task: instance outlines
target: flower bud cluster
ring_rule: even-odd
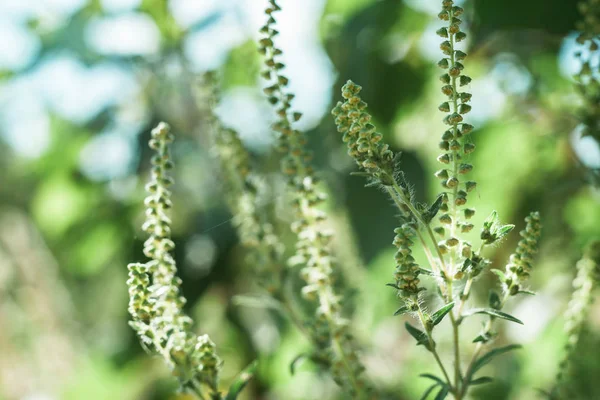
[[[390,150],[388,145],[382,142],[383,137],[381,133],[376,132],[376,127],[370,123],[371,115],[366,111],[367,103],[362,100],[359,95],[362,87],[349,80],[342,88],[342,95],[346,102],[338,102],[332,111],[338,131],[343,134],[343,140],[347,145],[349,154],[363,170],[375,180],[385,185],[393,184],[394,162],[394,153]]]
[[[213,346],[201,346],[208,338],[198,338],[191,332],[192,320],[182,311],[186,300],[180,293],[181,280],[177,275],[177,269],[172,253],[175,246],[171,238],[171,222],[166,212],[172,207],[170,185],[174,182],[167,172],[173,167],[168,148],[174,138],[167,124],[161,122],[153,131],[149,145],[157,153],[152,158],[151,181],[145,186],[149,196],[145,199],[146,211],[146,220],[142,228],[151,236],[144,244],[144,254],[152,260],[144,264],[130,264],[128,285],[130,298],[129,311],[132,317],[130,324],[137,333],[144,348],[154,354],[162,356],[184,386],[194,382],[203,382],[209,385],[211,393],[218,395],[218,373],[221,363]]]
[[[419,286],[420,282],[419,276],[421,272],[420,268],[412,254],[413,239],[416,234],[417,227],[415,222],[402,221],[405,222],[394,231],[396,235],[393,243],[398,249],[395,255],[396,267],[394,274],[399,297],[408,300],[417,301],[418,293],[425,289]]]
[[[342,315],[342,296],[336,292],[335,279],[338,269],[331,248],[332,235],[321,227],[327,215],[317,207],[325,201],[325,196],[318,188],[314,170],[311,164],[312,156],[306,147],[307,140],[305,135],[293,127],[293,123],[299,120],[302,115],[292,109],[291,102],[295,96],[287,89],[289,80],[281,71],[286,67],[280,60],[282,50],[275,46],[274,39],[278,34],[274,15],[281,9],[275,0],[269,0],[269,5],[265,12],[269,18],[260,31],[264,35],[259,41],[259,52],[265,56],[265,69],[261,75],[272,83],[263,90],[276,111],[277,119],[273,127],[279,134],[278,148],[284,155],[281,162],[281,170],[287,177],[293,196],[293,206],[295,214],[292,230],[297,235],[296,253],[290,260],[290,264],[303,266],[300,275],[306,284],[302,291],[304,298],[316,302],[315,320],[311,330],[317,336],[316,341],[324,344],[335,381],[355,398],[363,398],[368,390],[361,375],[364,368],[356,355],[348,322]]]
[[[208,100],[209,105],[207,121],[211,129],[211,138],[216,155],[220,162],[224,180],[227,200],[230,209],[235,216],[233,220],[238,232],[242,245],[248,249],[247,262],[257,270],[260,284],[271,294],[278,295],[282,288],[281,276],[282,266],[283,245],[275,234],[273,226],[261,210],[259,204],[262,190],[259,179],[253,174],[249,155],[238,134],[235,130],[224,127],[214,111],[218,101],[218,85],[215,73],[211,71],[204,75],[206,87],[209,89]]]
[[[596,241],[589,246],[584,257],[577,264],[577,274],[573,282],[573,288],[574,290],[565,315],[565,329],[567,336],[567,342],[565,346],[565,355],[559,366],[559,370],[556,381],[556,387],[558,398],[567,398],[568,384],[567,378],[571,361],[574,357],[577,344],[582,330],[588,317],[589,308],[593,300],[593,291],[600,283],[598,272],[600,271],[600,241]]]
[[[464,122],[464,117],[471,109],[470,103],[472,95],[460,88],[466,86],[471,82],[471,78],[463,73],[464,67],[463,62],[467,54],[455,47],[457,43],[465,40],[466,35],[461,29],[462,20],[459,18],[464,12],[463,8],[455,5],[452,0],[442,0],[442,10],[438,15],[440,20],[447,22],[447,26],[440,28],[436,33],[445,40],[439,46],[444,55],[437,65],[445,71],[440,77],[442,84],[441,92],[448,98],[437,108],[446,114],[443,121],[447,126],[447,130],[443,133],[439,146],[443,152],[437,160],[445,166],[434,174],[446,190],[444,200],[438,218],[443,228],[436,231],[443,239],[437,244],[442,254],[450,253],[453,260],[451,268],[461,263],[456,258],[460,258],[459,249],[466,247],[470,248],[471,244],[458,238],[460,233],[467,233],[473,229],[473,225],[467,221],[476,213],[472,208],[464,209],[462,217],[458,210],[467,203],[468,194],[476,188],[476,183],[464,177],[473,169],[472,165],[466,161],[468,155],[474,151],[475,146],[467,137],[473,131],[473,126]],[[455,276],[457,271],[447,271]]]
[[[577,87],[582,96],[584,101],[584,105],[580,111],[580,116],[584,129],[583,134],[593,136],[596,140],[600,141],[600,82],[598,79],[599,67],[597,62],[593,62],[592,59],[596,59],[600,54],[600,2],[596,0],[584,0],[579,3],[578,7],[581,14],[582,18],[576,25],[579,34],[576,41],[584,47],[583,51],[578,51],[577,56],[581,64],[581,68],[575,76],[577,83]]]
[[[541,225],[539,212],[533,212],[526,219],[526,229],[520,232],[522,238],[518,243],[515,253],[511,255],[505,273],[505,280],[503,284],[505,291],[512,295],[517,294],[521,288],[522,285],[529,277],[533,262],[533,256],[538,252],[538,243],[541,233]]]

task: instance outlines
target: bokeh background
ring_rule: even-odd
[[[306,361],[291,376],[289,363],[310,346],[261,296],[225,208],[221,179],[205,135],[204,113],[194,94],[200,74],[209,69],[220,69],[225,81],[218,115],[240,133],[271,190],[263,206],[277,215],[283,233],[290,217],[273,150],[272,112],[261,91],[260,62],[255,43],[258,30],[265,20],[263,0],[1,0],[0,5],[0,398],[36,400],[71,399],[169,399],[176,388],[163,363],[144,354],[127,322],[126,264],[142,260],[143,184],[149,169],[148,131],[161,119],[170,123],[177,136],[174,229],[180,275],[198,331],[210,333],[225,361],[223,386],[247,363],[259,359],[259,373],[245,394],[247,399],[344,399],[328,377]],[[478,190],[472,201],[478,210],[477,225],[494,209],[520,229],[529,210],[540,210],[545,221],[541,249],[531,284],[538,296],[516,299],[508,307],[526,326],[502,326],[498,343],[519,342],[526,348],[498,359],[488,369],[498,380],[473,392],[474,399],[532,399],[551,386],[564,341],[562,314],[566,307],[577,262],[587,241],[600,235],[599,146],[591,137],[580,138],[577,117],[579,99],[570,76],[577,71],[574,25],[578,17],[575,1],[555,0],[464,1],[468,31],[466,72],[472,77],[473,109],[467,118],[477,129],[472,138],[478,147],[472,158]],[[391,316],[398,304],[393,290],[383,286],[392,279],[394,210],[387,198],[348,173],[354,169],[328,113],[344,80],[350,78],[362,85],[376,123],[394,149],[403,152],[402,167],[423,201],[432,199],[440,189],[432,174],[436,170],[437,142],[443,131],[438,76],[437,0],[281,0],[278,43],[283,50],[297,109],[305,114],[300,126],[307,131],[330,196],[327,207],[336,236],[336,249],[349,283],[354,289],[355,324],[370,377],[393,399],[417,399],[427,384],[417,374],[437,371],[425,350],[416,347],[403,328],[404,318]],[[577,388],[580,399],[599,399],[600,353],[600,307],[594,306],[581,342],[577,364]],[[501,269],[519,237],[516,233],[487,253]],[[474,300],[484,302],[494,279],[488,273],[480,279]],[[441,349],[451,349],[442,332],[439,336]],[[475,336],[480,320],[465,328]]]

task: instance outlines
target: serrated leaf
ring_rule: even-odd
[[[405,306],[401,307],[395,311],[394,316],[401,315],[409,312],[410,311],[409,307]]]
[[[493,381],[493,378],[489,377],[480,377],[482,378],[475,379],[471,381],[470,381],[469,385],[473,386],[475,385],[479,385],[489,383]]]
[[[443,319],[453,308],[455,304],[454,302],[450,302],[436,311],[431,317],[434,326],[439,324]]]
[[[432,350],[427,336],[426,333],[413,326],[409,323],[405,321],[405,327],[411,336],[417,340],[417,345],[422,345],[431,351]]]
[[[421,400],[426,400],[430,393],[433,392],[434,389],[439,386],[439,384],[435,384],[431,386],[423,393],[423,394],[420,399]]]
[[[514,229],[515,225],[510,224],[499,227],[496,231],[496,234],[498,238],[497,240],[500,240]]]
[[[447,386],[443,386],[437,394],[434,400],[444,400],[447,396],[449,392],[449,388]]]
[[[235,379],[231,385],[227,394],[224,400],[236,400],[238,396],[252,378],[253,377],[258,363],[254,361],[239,374]]]
[[[521,345],[513,344],[515,345],[510,345],[503,347],[497,348],[490,351],[479,358],[474,362],[469,375],[466,380],[471,381],[472,376],[484,366],[487,364],[496,356],[522,347]]]
[[[462,316],[467,317],[476,314],[486,314],[496,318],[500,318],[523,325],[523,322],[515,317],[501,311],[489,308],[476,308],[469,310],[465,311]]]

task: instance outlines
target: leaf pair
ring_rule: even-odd
[[[420,400],[426,400],[429,395],[438,387],[440,387],[440,389],[435,396],[434,400],[443,400],[446,398],[450,391],[448,384],[438,377],[432,374],[420,374],[420,376],[435,381],[435,383],[426,390],[423,394]]]
[[[481,238],[485,244],[489,245],[494,243],[500,240],[513,230],[515,226],[511,224],[505,225],[501,225],[496,211],[493,211],[486,219],[483,224],[483,228],[481,234]]]

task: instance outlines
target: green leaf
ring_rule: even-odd
[[[449,392],[449,388],[447,386],[443,386],[437,394],[434,400],[444,400],[447,396]]]
[[[394,316],[401,315],[409,312],[410,311],[409,307],[405,306],[401,307],[395,311]]]
[[[417,345],[422,345],[431,351],[432,350],[427,336],[426,333],[413,326],[407,322],[405,322],[405,326],[410,335],[417,340]]]
[[[499,227],[495,232],[498,239],[496,240],[500,240],[514,229],[515,225],[510,224]]]
[[[400,289],[396,284],[392,283],[386,283],[386,287],[387,286],[391,287],[397,290],[401,290]]]
[[[493,309],[498,310],[501,308],[501,300],[497,292],[490,290],[488,302],[489,306]]]
[[[252,378],[254,375],[258,362],[254,361],[239,374],[235,379],[231,385],[227,394],[224,400],[236,400],[238,396]]]
[[[425,268],[419,268],[421,274],[428,275],[428,276],[432,276],[434,275],[433,271],[430,270]]]
[[[435,388],[439,386],[439,384],[435,384],[431,386],[430,386],[423,394],[420,399],[421,400],[426,400],[429,395]]]
[[[505,273],[501,270],[497,269],[491,269],[491,272],[498,276],[498,277],[501,282],[505,282],[506,281],[506,277]]]
[[[422,212],[422,216],[423,220],[427,223],[431,222],[433,219],[437,214],[438,213],[443,201],[443,197],[441,194],[436,200],[426,211]]]
[[[440,378],[432,374],[424,373],[426,374],[421,374],[418,376],[433,380],[436,382],[440,385],[446,385],[446,382]]]
[[[281,310],[283,309],[281,303],[273,298],[269,296],[257,295],[234,295],[231,301],[234,306],[240,306],[252,308],[257,308]]]
[[[455,304],[454,302],[450,302],[441,308],[436,311],[431,317],[434,326],[439,324],[447,314],[451,311]]]
[[[494,336],[494,335],[488,332],[484,332],[480,334],[473,340],[473,343],[477,343],[479,342],[486,343],[490,341]]]
[[[486,314],[496,318],[499,318],[518,323],[523,325],[522,321],[506,313],[494,309],[488,308],[477,308],[468,310],[461,316],[466,317],[476,314]]]
[[[516,293],[519,294],[536,295],[536,292],[528,290],[520,290]]]
[[[498,215],[497,211],[494,210],[486,219],[483,223],[483,227],[487,230],[491,230],[492,226],[498,224],[499,218],[498,220]]]
[[[473,386],[475,385],[479,385],[489,383],[493,381],[493,378],[489,377],[482,377],[477,379],[476,379],[469,382],[469,385]]]
[[[523,346],[514,344],[515,345],[510,345],[503,347],[497,348],[490,351],[479,358],[474,362],[471,370],[469,375],[466,380],[471,381],[472,376],[484,366],[490,362],[495,356],[517,349],[521,348]]]

